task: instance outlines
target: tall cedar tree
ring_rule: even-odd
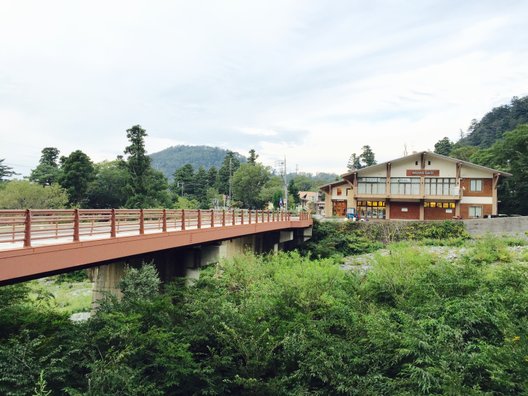
[[[231,176],[237,171],[240,166],[240,162],[233,151],[228,151],[225,157],[222,165],[218,172],[218,190],[220,194],[229,195],[229,187]]]
[[[130,208],[162,207],[169,204],[168,185],[166,177],[160,172],[151,167],[151,159],[146,154],[145,144],[144,139],[147,135],[146,131],[138,124],[127,130],[127,137],[131,144],[125,148],[125,154],[129,155],[126,162],[129,181],[128,185],[129,195],[126,206]]]
[[[59,154],[60,153],[58,149],[54,147],[45,147],[41,152],[41,157],[39,161],[39,165],[31,171],[30,180],[42,185],[47,186],[52,184],[56,182],[60,179],[61,173],[58,162]]]
[[[377,164],[377,162],[375,159],[375,155],[370,146],[366,145],[362,147],[362,152],[360,156],[362,163],[365,167],[370,166]]]

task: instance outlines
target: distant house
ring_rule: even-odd
[[[325,216],[345,216],[347,209],[353,210],[360,218],[369,219],[438,220],[457,218],[478,218],[497,214],[498,199],[497,194],[497,187],[500,177],[507,177],[511,174],[430,152],[424,151],[383,163],[356,170],[342,175],[342,180],[319,187],[326,194],[325,207]]]
[[[320,200],[320,192],[306,191],[299,191],[300,205],[300,209],[308,211],[312,213],[318,214],[322,214],[324,210],[324,202]]]

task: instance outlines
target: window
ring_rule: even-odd
[[[482,180],[480,179],[471,179],[470,182],[470,191],[478,192],[482,191]]]
[[[415,165],[418,165],[418,161],[415,161]]]
[[[431,165],[431,161],[429,159],[428,163],[429,167]]]
[[[478,218],[482,217],[482,207],[480,206],[470,206],[469,209],[469,217],[472,218]]]
[[[391,178],[391,194],[400,195],[418,195],[420,192],[420,178],[413,178]]]
[[[357,212],[360,218],[380,219],[384,219],[386,215],[385,201],[357,201]]]
[[[337,188],[336,191],[336,195],[338,196],[342,195],[342,190],[341,188]]]
[[[358,194],[375,195],[382,195],[386,193],[386,178],[382,177],[362,177],[358,179]]]
[[[456,178],[425,178],[425,195],[434,195],[443,196],[456,195]]]

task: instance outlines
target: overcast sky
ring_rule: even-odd
[[[116,158],[127,144],[125,129],[139,123],[148,131],[147,147],[150,154],[175,144],[207,144],[233,149],[245,154],[254,147],[267,166],[286,155],[290,170],[344,172],[349,155],[369,143],[380,162],[401,156],[406,143],[409,151],[432,149],[436,141],[445,136],[456,139],[460,129],[466,130],[473,118],[480,118],[493,107],[511,102],[511,97],[528,95],[528,1],[402,1],[283,1],[197,1],[21,1],[0,0],[0,158],[26,176],[37,163],[42,147],[55,146],[65,155],[80,148],[95,161]]]

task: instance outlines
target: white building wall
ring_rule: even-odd
[[[491,178],[493,177],[493,173],[489,171],[479,169],[466,166],[463,165],[461,171],[461,177],[464,178]]]

